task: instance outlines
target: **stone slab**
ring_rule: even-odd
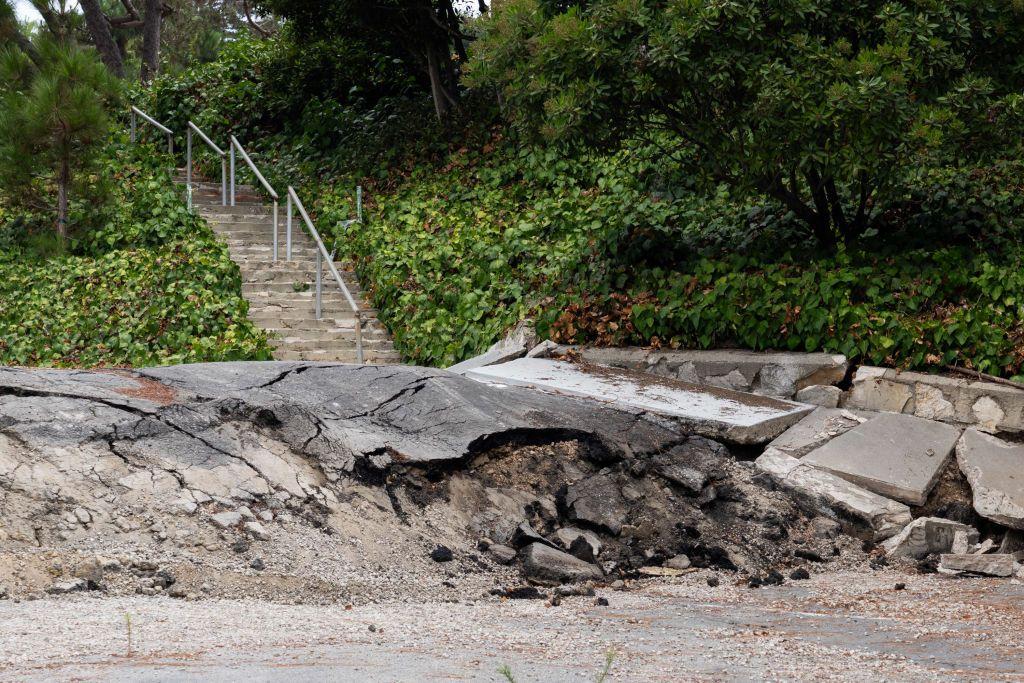
[[[965,431],[956,448],[958,466],[970,484],[973,495],[973,506],[979,515],[1018,530],[1024,530],[1024,445],[1010,443],[974,428]]]
[[[495,343],[484,353],[449,367],[448,371],[458,374],[463,374],[472,369],[505,362],[525,356],[528,352],[537,345],[537,338],[531,321],[527,320],[519,323],[502,339]]]
[[[947,463],[960,436],[960,429],[951,425],[918,418],[909,415],[883,414],[827,442],[804,457],[803,461],[832,473],[878,494],[913,505],[922,505]]]
[[[1013,556],[1006,554],[942,554],[940,558],[940,562],[938,568],[940,572],[965,573],[979,574],[1000,577],[1008,577],[1013,574],[1014,566]]]
[[[858,426],[867,420],[863,413],[859,415],[849,410],[841,409],[817,408],[771,442],[769,446],[796,458],[800,458],[830,440]]]
[[[873,541],[881,541],[898,533],[913,520],[909,507],[896,501],[883,497],[853,484],[837,476],[811,466],[770,446],[754,463],[758,468],[769,475],[783,488],[793,493],[801,495],[846,517],[851,518],[870,529]]]
[[[610,406],[645,411],[672,418],[694,433],[741,444],[766,443],[811,411],[811,407],[771,398],[651,376],[644,373],[597,366],[578,366],[570,362],[535,358],[523,358],[507,363],[470,370],[466,376],[483,382],[532,388],[551,393],[588,398]]]

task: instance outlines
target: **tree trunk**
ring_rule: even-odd
[[[103,62],[114,75],[120,78],[124,78],[124,68],[122,52],[112,34],[109,21],[100,6],[98,0],[80,0],[80,5],[82,9],[87,27],[97,50]]]
[[[143,85],[147,85],[157,75],[159,64],[160,36],[162,17],[162,0],[146,0],[143,31],[142,56],[142,62],[140,76]]]
[[[443,79],[438,52],[433,45],[428,45],[426,49],[426,53],[428,72],[435,109],[437,116],[440,121],[444,121],[447,117],[450,111],[450,103],[444,89]]]
[[[58,186],[57,223],[57,232],[63,244],[67,236],[68,209],[69,199],[69,189],[71,178],[69,151],[64,151],[61,156],[57,182]]]

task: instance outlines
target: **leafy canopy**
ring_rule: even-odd
[[[648,136],[660,142],[662,153],[705,178],[743,192],[767,194],[784,204],[826,244],[886,226],[886,211],[902,198],[909,167],[940,155],[979,158],[1004,145],[1017,144],[1024,104],[1024,4],[1000,0],[596,0],[586,3],[510,0],[496,7],[474,52],[469,78],[474,86],[500,88],[509,116],[521,128],[550,140],[597,145],[615,144],[624,136]]]

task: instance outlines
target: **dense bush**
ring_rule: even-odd
[[[114,176],[111,203],[88,207],[79,206],[75,215],[92,229],[75,229],[74,253],[42,258],[25,247],[23,236],[7,250],[0,250],[0,364],[74,366],[139,366],[169,363],[270,358],[265,336],[246,319],[247,303],[240,296],[240,275],[224,247],[205,224],[188,212],[167,171],[172,161],[153,150],[113,144],[103,165]]]

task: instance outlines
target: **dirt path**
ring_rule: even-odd
[[[841,572],[782,587],[754,590],[733,585],[725,573],[720,587],[708,588],[704,572],[671,582],[649,581],[625,591],[598,591],[611,604],[599,607],[592,596],[567,598],[556,608],[537,600],[377,604],[351,608],[278,604],[254,601],[186,601],[163,598],[72,598],[0,603],[0,680],[230,681],[329,681],[503,680],[497,668],[508,665],[517,681],[595,681],[609,651],[615,652],[609,681],[745,680],[1024,680],[1020,664],[1024,659],[1024,586],[1004,580],[967,580],[884,571],[867,573]],[[133,654],[127,657],[126,614],[132,615]]]

